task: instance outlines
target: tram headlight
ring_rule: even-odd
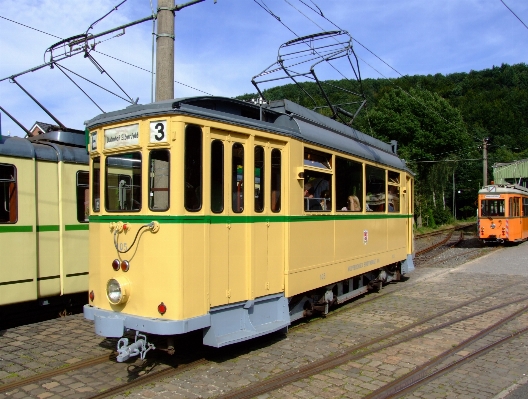
[[[129,286],[128,281],[121,279],[110,279],[107,283],[107,287],[106,289],[107,293],[107,297],[110,303],[114,305],[123,304],[128,300],[129,294]]]

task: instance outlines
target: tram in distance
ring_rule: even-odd
[[[478,194],[478,228],[479,238],[485,243],[517,243],[528,239],[528,188],[519,185],[506,183],[504,184],[494,184],[483,187]]]
[[[88,185],[89,181],[88,162],[84,131],[51,131],[28,139],[17,137],[0,137],[0,254],[0,315],[3,320],[9,305],[39,301],[41,306],[48,304],[55,298],[67,299],[69,295],[81,294],[86,298],[88,283]]]
[[[204,345],[220,347],[277,331],[286,331],[291,322],[318,312],[326,315],[331,306],[351,299],[413,270],[413,175],[396,153],[396,143],[387,144],[287,100],[275,101],[261,106],[223,97],[197,97],[133,106],[97,117],[87,122],[90,139],[91,200],[89,242],[89,302],[84,308],[85,318],[93,320],[97,335],[118,338],[118,362],[139,354],[142,359],[153,346],[146,334],[166,336],[169,351],[173,350],[173,336],[202,329]],[[134,343],[122,335],[135,332]]]

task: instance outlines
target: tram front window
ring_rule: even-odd
[[[131,211],[136,212],[141,210],[141,165],[142,161],[140,152],[134,152],[134,153],[111,155],[106,158],[105,181],[106,188],[105,193],[105,206],[107,211]]]
[[[503,199],[496,199],[492,200],[482,200],[480,213],[482,217],[497,216],[505,216],[505,207]]]

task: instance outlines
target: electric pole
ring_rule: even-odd
[[[175,5],[174,0],[158,0],[157,26],[156,45],[156,82],[155,101],[162,101],[174,98],[174,66],[175,14]]]
[[[490,138],[484,138],[483,141],[483,186],[486,186],[488,181],[487,174],[487,143],[489,139]]]

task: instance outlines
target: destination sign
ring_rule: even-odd
[[[485,195],[485,198],[499,198],[501,197],[500,194],[489,194]]]
[[[134,125],[123,126],[115,128],[109,129],[105,129],[104,134],[104,148],[106,149],[117,148],[126,146],[137,145],[139,144],[139,124],[132,124]]]

